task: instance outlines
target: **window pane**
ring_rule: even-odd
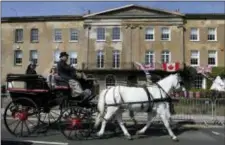
[[[21,64],[22,62],[22,51],[21,50],[17,50],[15,51],[14,52],[14,64]]]
[[[62,39],[62,33],[61,29],[55,29],[54,32],[54,40],[57,41],[61,41]]]
[[[70,28],[70,40],[74,41],[72,40],[78,40],[78,30],[72,28],[71,30]]]
[[[73,64],[77,64],[77,52],[70,52],[70,63]]]
[[[15,32],[15,42],[22,42],[23,40],[23,29],[16,29]]]
[[[97,54],[97,68],[103,68],[104,66],[104,56],[103,51],[98,51]]]
[[[161,57],[162,64],[163,63],[169,63],[170,61],[170,52],[168,51],[163,51]]]
[[[38,41],[38,29],[31,29],[31,42],[34,41]]]
[[[112,35],[113,33],[112,39],[115,40],[119,40],[120,38],[120,28],[116,27],[117,28],[113,28]]]
[[[119,68],[120,66],[120,54],[119,50],[115,50],[113,53],[113,68]]]
[[[145,55],[145,64],[153,64],[154,62],[154,52],[152,51],[147,51]]]
[[[203,77],[201,75],[197,75],[194,79],[194,81],[192,85],[193,88],[198,89],[202,89]]]
[[[97,28],[97,40],[105,40],[105,29],[103,28]]]
[[[169,40],[169,36],[170,38],[169,33],[169,28],[161,28],[161,40]]]
[[[153,40],[154,38],[154,29],[152,28],[147,28],[145,34],[145,39],[149,40]]]

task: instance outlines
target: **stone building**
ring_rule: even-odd
[[[1,82],[3,83],[7,73],[24,73],[27,66],[30,60],[37,61],[38,65],[37,72],[46,76],[51,66],[58,60],[59,51],[67,51],[70,55],[70,63],[76,64],[77,68],[86,72],[89,76],[98,78],[101,85],[101,89],[111,85],[126,83],[128,78],[134,76],[134,81],[140,82],[145,80],[143,73],[134,66],[134,62],[140,62],[146,64],[150,64],[156,69],[162,69],[162,63],[167,63],[178,62],[182,68],[183,62],[193,66],[225,66],[224,54],[225,14],[183,14],[176,11],[168,11],[136,5],[127,5],[125,6],[96,13],[92,13],[82,16],[56,16],[12,17],[2,18],[2,77]],[[199,76],[196,80],[194,87],[199,88],[205,87],[205,80]]]

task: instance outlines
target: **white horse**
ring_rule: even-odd
[[[144,134],[145,132],[151,124],[153,116],[154,118],[156,115],[160,116],[164,124],[173,140],[178,140],[171,129],[169,123],[169,121],[171,118],[169,102],[165,100],[168,96],[167,95],[173,88],[177,89],[181,87],[180,82],[180,77],[178,73],[176,74],[172,74],[163,79],[158,82],[158,85],[154,85],[147,87],[148,92],[150,93],[153,100],[157,99],[162,101],[154,102],[153,106],[150,106],[149,99],[146,92],[143,88],[134,87],[120,86],[111,87],[110,89],[106,89],[102,91],[99,96],[98,105],[99,114],[97,115],[95,125],[95,129],[102,122],[100,131],[96,134],[101,137],[104,133],[107,121],[111,119],[115,114],[115,118],[118,122],[124,134],[128,139],[132,139],[124,124],[122,120],[122,114],[125,109],[131,110],[135,112],[148,112],[148,119],[147,123],[142,129],[137,132],[137,134]],[[151,107],[152,111],[150,112],[146,111]],[[106,114],[104,115],[105,110]]]
[[[211,90],[213,90],[221,92],[225,92],[225,81],[223,80],[222,80],[220,76],[217,76],[215,80],[214,80],[212,85],[210,89]]]

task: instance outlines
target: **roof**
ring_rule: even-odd
[[[224,19],[225,21],[225,13],[186,13],[185,16],[186,19]]]
[[[184,15],[178,12],[167,11],[165,10],[160,9],[152,8],[147,7],[133,4],[129,5],[127,5],[120,7],[115,8],[106,10],[104,11],[99,12],[86,15],[82,16],[85,18],[98,15],[108,13],[117,11],[129,8],[138,8],[147,10],[151,11],[150,10],[161,12],[167,13],[173,15],[184,16]]]
[[[1,20],[2,23],[7,22],[30,22],[45,21],[68,21],[81,20],[84,18],[80,15],[54,15],[52,16],[29,16],[13,17],[2,17]]]

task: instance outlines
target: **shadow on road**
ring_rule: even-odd
[[[34,143],[25,142],[11,141],[6,141],[2,140],[1,143],[1,145],[31,145]]]

